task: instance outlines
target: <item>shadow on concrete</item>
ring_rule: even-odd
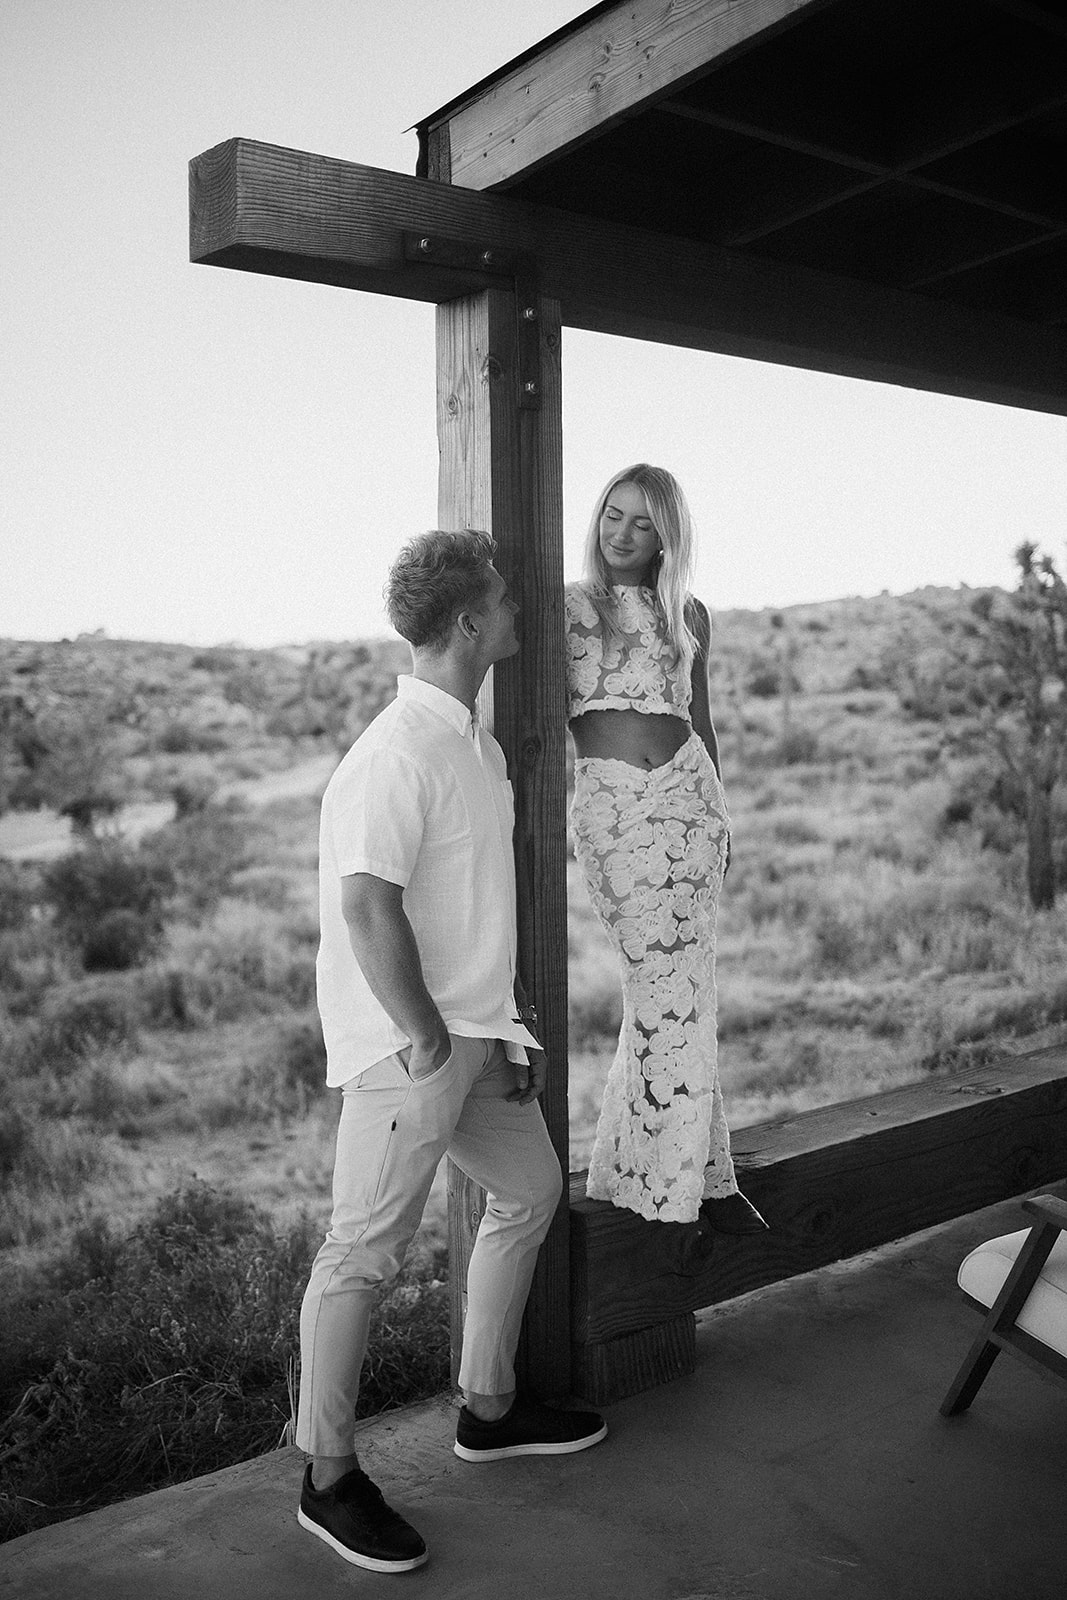
[[[451,1453],[455,1412],[448,1397],[372,1420],[361,1428],[362,1462],[431,1545],[430,1563],[406,1576],[376,1575],[348,1566],[294,1522],[302,1458],[286,1450],[23,1537],[0,1548],[0,1596],[33,1600],[290,1600],[417,1591],[441,1600],[962,1600],[1058,1600],[1067,1592],[1067,1396],[1002,1355],[968,1415],[945,1422],[937,1409],[979,1322],[954,1285],[958,1262],[977,1241],[1026,1225],[1017,1203],[1007,1203],[715,1308],[700,1317],[696,1374],[607,1409],[611,1432],[605,1443],[580,1455],[468,1466]]]

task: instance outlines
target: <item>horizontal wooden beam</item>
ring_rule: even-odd
[[[191,162],[191,256],[194,261],[427,301],[444,301],[494,282],[495,265],[469,265],[470,252],[516,253],[536,259],[542,293],[559,300],[564,325],[1065,414],[1067,410],[1067,337],[1012,319],[694,242],[243,139],[234,138]],[[416,262],[405,251],[405,235],[429,239],[429,247]]]
[[[738,1240],[714,1235],[710,1253],[701,1256],[691,1230],[650,1223],[630,1212],[584,1198],[584,1174],[572,1175],[571,1208],[574,1335],[579,1371],[603,1366],[605,1351],[590,1357],[585,1348],[625,1340],[626,1362],[632,1364],[634,1335],[690,1312],[850,1256],[1067,1176],[1067,1051],[1061,1048],[1003,1060],[980,1069],[805,1113],[790,1120],[740,1129],[732,1140],[741,1186],[772,1224],[770,1233]]]
[[[459,106],[428,122],[431,147],[438,126],[447,131],[449,182],[478,190],[507,185],[623,118],[641,110],[657,96],[680,87],[756,39],[828,0],[677,0],[666,6],[659,0],[624,0],[553,40]],[[431,160],[443,178],[442,161],[431,152]]]
[[[889,132],[890,160],[894,166],[918,167],[980,143],[1004,131],[1061,111],[1067,99],[1064,87],[1064,47],[1061,41],[1025,35],[1008,27],[973,39],[953,54],[926,62],[924,72],[909,79],[906,98],[902,96],[895,125]]]

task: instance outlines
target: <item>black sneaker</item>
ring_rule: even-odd
[[[477,1418],[464,1406],[460,1411],[454,1448],[456,1455],[469,1462],[494,1461],[514,1456],[567,1454],[583,1450],[604,1439],[608,1430],[603,1418],[596,1413],[552,1409],[535,1400],[517,1397],[508,1413],[497,1422],[486,1422]]]
[[[379,1489],[359,1467],[352,1469],[330,1487],[321,1491],[313,1489],[310,1463],[305,1472],[297,1518],[300,1526],[319,1537],[348,1562],[377,1572],[403,1572],[419,1566],[429,1558],[425,1543],[415,1529],[387,1505]]]

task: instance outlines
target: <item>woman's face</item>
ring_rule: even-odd
[[[649,583],[653,559],[661,547],[660,538],[649,512],[645,495],[635,484],[624,482],[614,486],[608,495],[600,518],[599,531],[599,546],[613,584],[634,586]]]

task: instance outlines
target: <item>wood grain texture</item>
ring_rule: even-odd
[[[669,91],[679,89],[708,68],[800,13],[821,7],[827,0],[678,0],[667,6],[660,0],[626,0],[556,40],[430,126],[447,127],[451,149],[450,182],[479,191],[507,184]]]
[[[438,518],[441,526],[486,528],[497,541],[496,563],[520,606],[520,654],[495,668],[480,702],[480,713],[505,750],[516,799],[515,855],[518,898],[519,970],[529,995],[539,1008],[549,1074],[541,1106],[564,1173],[569,1167],[567,1101],[567,930],[565,832],[565,654],[562,605],[562,407],[559,305],[539,297],[541,408],[521,408],[518,308],[514,291],[498,288],[443,304],[438,311],[438,429],[440,461]],[[569,1232],[565,1199],[541,1253],[527,1312],[520,1361],[521,1378],[545,1396],[569,1393]],[[462,1284],[482,1196],[454,1171],[450,1179],[454,1284]]]
[[[442,301],[484,289],[488,280],[477,273],[404,261],[405,230],[467,241],[485,248],[521,250],[537,260],[542,293],[559,301],[562,324],[1064,414],[1067,410],[1067,332],[819,272],[450,186],[244,140],[231,140],[191,163],[191,248],[192,260],[427,301]]]
[[[607,1405],[692,1372],[695,1367],[695,1318],[689,1313],[668,1322],[608,1341],[574,1346],[574,1393],[595,1406]]]
[[[733,1143],[741,1186],[772,1224],[771,1233],[740,1240],[715,1235],[711,1253],[701,1258],[689,1230],[649,1223],[628,1212],[584,1198],[584,1174],[572,1176],[572,1256],[574,1337],[577,1344],[610,1339],[840,1259],[1067,1176],[1067,1051],[1055,1050],[1005,1061],[974,1071],[807,1113],[780,1124],[764,1124],[737,1131]]]

